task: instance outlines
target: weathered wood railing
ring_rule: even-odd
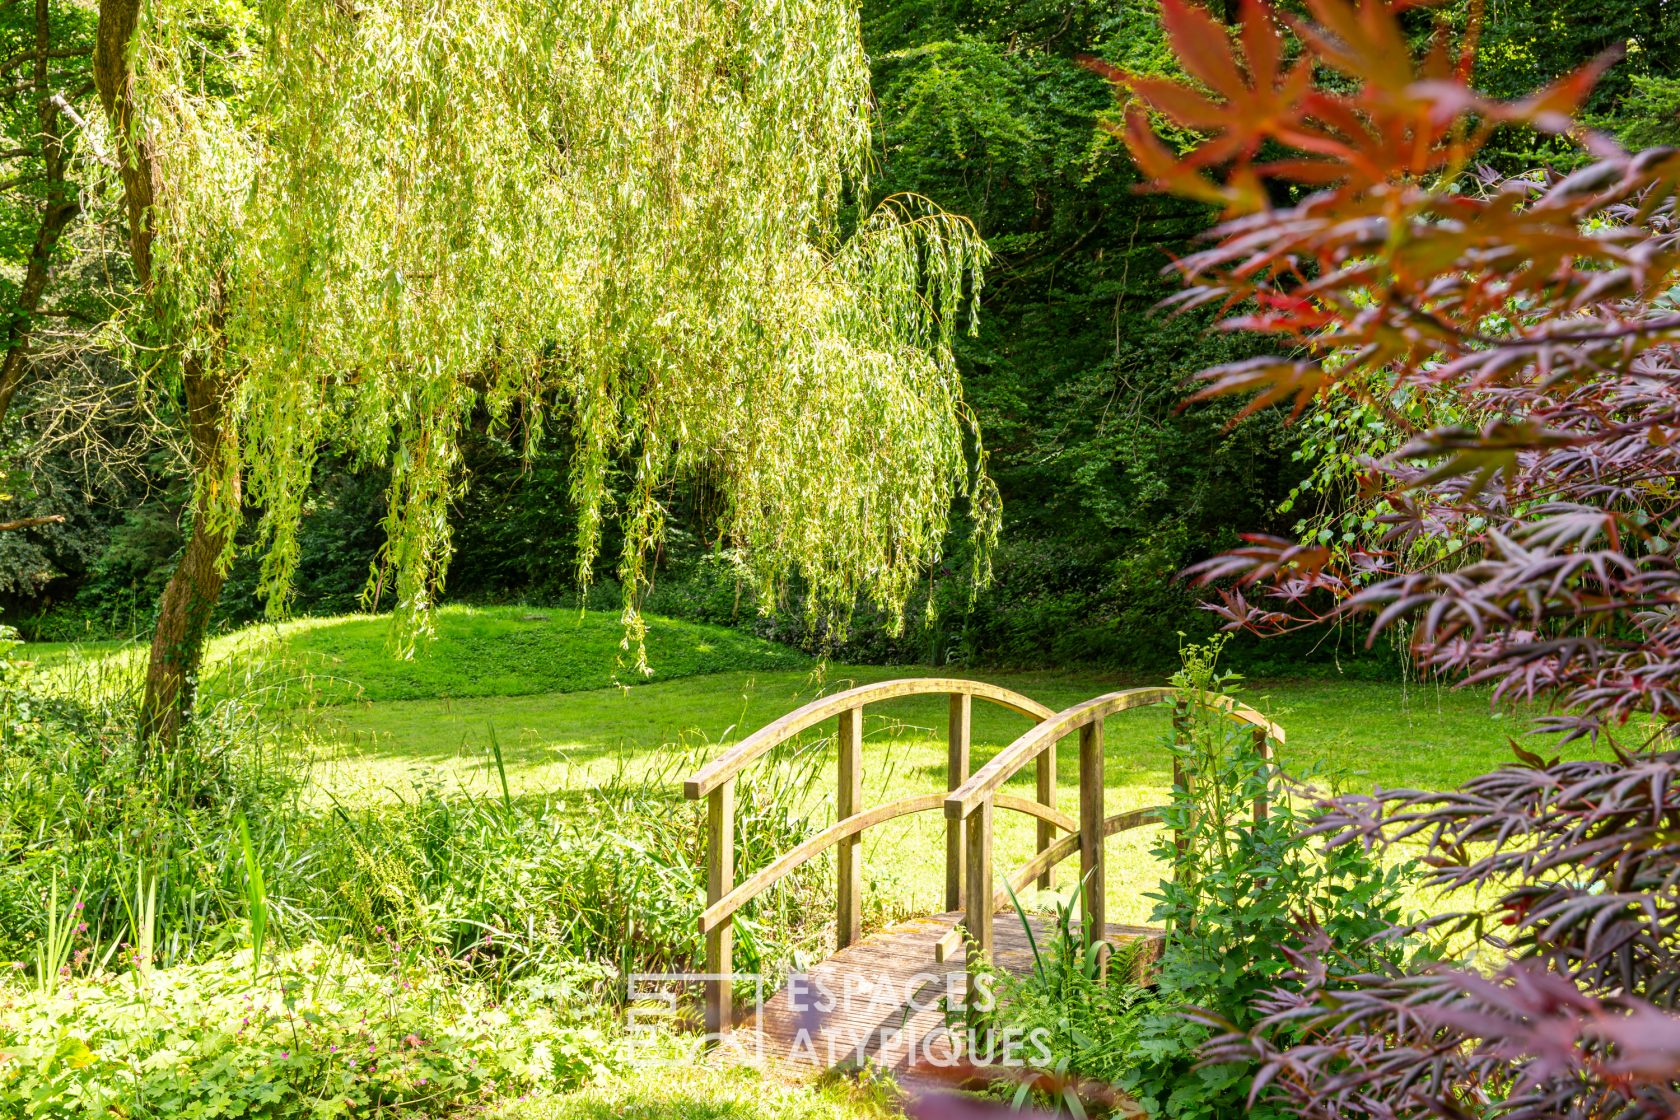
[[[1103,939],[1106,922],[1106,894],[1103,843],[1109,836],[1158,821],[1164,807],[1155,806],[1105,817],[1103,729],[1105,719],[1120,712],[1165,703],[1174,703],[1174,742],[1188,742],[1191,697],[1172,687],[1133,689],[1107,694],[1071,707],[1041,721],[1001,751],[943,801],[947,820],[966,823],[968,888],[964,921],[936,944],[936,957],[943,959],[966,938],[971,961],[992,951],[994,913],[1005,905],[1009,890],[1018,891],[1035,879],[1046,884],[1053,868],[1077,851],[1080,858],[1081,909],[1082,927],[1093,940]],[[1079,738],[1079,816],[1075,833],[1052,845],[1041,846],[1037,856],[1008,880],[1008,890],[993,891],[991,836],[994,806],[1001,804],[1000,788],[1029,762],[1053,751],[1055,742],[1077,731]],[[1251,727],[1262,756],[1270,757],[1270,743],[1284,743],[1285,732],[1256,711],[1225,697],[1208,695],[1200,701]],[[1173,784],[1181,788],[1192,780],[1175,756]],[[1267,808],[1263,799],[1255,804],[1256,819],[1264,818]]]
[[[1187,742],[1191,699],[1172,688],[1143,688],[1111,693],[1058,712],[1010,690],[978,681],[922,677],[865,685],[814,701],[751,734],[683,782],[688,799],[707,798],[707,906],[698,923],[706,939],[706,1032],[717,1034],[730,1028],[734,914],[747,902],[829,848],[838,847],[837,948],[844,948],[861,936],[861,834],[869,828],[911,814],[943,809],[947,819],[945,909],[964,912],[963,922],[937,943],[936,956],[942,960],[967,937],[972,963],[991,952],[993,915],[1007,904],[1008,894],[1034,881],[1048,888],[1055,865],[1079,852],[1083,925],[1094,939],[1104,935],[1106,909],[1102,841],[1112,835],[1159,820],[1160,806],[1104,816],[1103,720],[1121,711],[1172,702],[1175,741]],[[830,718],[837,718],[838,770],[836,822],[739,884],[734,883],[734,791],[738,774],[767,751]],[[862,807],[862,730],[865,705],[904,696],[944,694],[949,698],[947,793],[907,797],[868,810]],[[1035,724],[975,772],[970,773],[971,703],[977,697],[1029,717]],[[994,889],[992,850],[994,814],[1002,808],[1037,818],[1037,855],[1009,878],[1007,888]],[[1075,732],[1079,737],[1079,815],[1077,820],[1056,809],[1056,743]],[[1211,695],[1204,703],[1251,727],[1262,754],[1284,741],[1284,732],[1251,708]],[[1031,761],[1036,767],[1035,800],[1004,794],[1000,789]],[[1175,787],[1193,780],[1174,759]],[[1262,799],[1255,804],[1256,820],[1268,810]]]
[[[683,781],[684,795],[690,799],[707,798],[707,907],[699,922],[706,939],[705,1027],[708,1033],[717,1034],[730,1028],[733,943],[732,917],[740,906],[821,852],[838,845],[837,942],[842,949],[861,935],[861,833],[868,828],[912,813],[938,810],[946,799],[939,794],[901,799],[867,811],[862,808],[862,730],[865,705],[916,694],[949,696],[947,790],[956,790],[969,778],[972,701],[977,697],[1041,722],[1056,714],[1046,706],[1010,690],[982,682],[944,678],[912,678],[862,686],[815,700],[747,737]],[[767,751],[830,718],[837,718],[838,786],[835,824],[789,852],[738,886],[734,883],[734,793],[737,774]],[[1074,822],[1054,809],[1055,774],[1053,750],[1039,764],[1037,803],[1014,797],[994,797],[997,807],[1028,813],[1039,818],[1041,846],[1048,847],[1054,829],[1073,830]],[[958,819],[947,823],[946,908],[959,911],[964,904],[965,821]]]

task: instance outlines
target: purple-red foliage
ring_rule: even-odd
[[[1680,517],[1680,392],[1675,345],[1680,342],[1680,240],[1674,224],[1680,154],[1666,149],[1627,155],[1571,123],[1602,62],[1516,104],[1485,99],[1468,84],[1470,53],[1441,34],[1414,64],[1395,3],[1310,0],[1313,21],[1295,19],[1248,0],[1237,40],[1188,0],[1162,4],[1176,51],[1205,89],[1103,69],[1131,98],[1123,137],[1157,187],[1224,205],[1228,220],[1177,267],[1187,283],[1178,304],[1226,308],[1226,328],[1272,335],[1289,353],[1205,370],[1200,395],[1247,393],[1250,409],[1288,403],[1298,411],[1335,385],[1363,396],[1412,439],[1399,454],[1369,464],[1369,485],[1391,508],[1383,538],[1349,555],[1264,536],[1195,570],[1199,579],[1226,583],[1218,609],[1233,627],[1279,628],[1362,611],[1375,614],[1374,632],[1410,619],[1414,652],[1432,668],[1494,683],[1501,692],[1558,699],[1578,730],[1643,711],[1680,718],[1680,569],[1674,560]],[[1475,175],[1477,153],[1501,124],[1577,135],[1603,158],[1563,179]],[[1463,426],[1412,432],[1392,400],[1424,392]],[[1207,136],[1205,144],[1178,158],[1153,135],[1154,113]],[[1401,562],[1423,543],[1454,538],[1466,547],[1408,571]],[[1314,189],[1295,206],[1274,207],[1267,179]]]
[[[1495,102],[1472,88],[1474,27],[1456,42],[1443,29],[1415,56],[1399,0],[1306,0],[1307,19],[1246,0],[1234,34],[1191,0],[1160,0],[1166,30],[1193,84],[1130,75],[1093,61],[1129,102],[1122,137],[1155,188],[1220,205],[1226,220],[1177,267],[1187,285],[1177,304],[1223,308],[1225,328],[1274,336],[1286,353],[1205,370],[1199,395],[1248,394],[1250,410],[1284,404],[1299,412],[1333,391],[1358,396],[1408,440],[1399,452],[1364,462],[1365,497],[1386,510],[1381,538],[1347,550],[1256,535],[1193,573],[1220,590],[1216,608],[1232,627],[1277,630],[1365,613],[1373,634],[1406,622],[1414,655],[1438,672],[1550,703],[1554,730],[1592,735],[1640,716],[1655,740],[1610,762],[1560,764],[1532,757],[1448,794],[1402,791],[1333,800],[1321,828],[1329,843],[1422,843],[1439,886],[1481,888],[1472,909],[1438,919],[1481,947],[1477,968],[1438,966],[1392,977],[1343,975],[1308,922],[1294,958],[1306,989],[1268,996],[1261,1028],[1217,1040],[1211,1058],[1259,1061],[1256,1092],[1275,1093],[1305,1117],[1679,1117],[1680,1105],[1680,763],[1663,728],[1680,718],[1680,367],[1680,152],[1623,152],[1573,122],[1606,58],[1519,102]],[[1578,137],[1597,161],[1571,174],[1500,178],[1475,167],[1495,129],[1513,126]],[[1452,426],[1415,427],[1397,401],[1420,393]],[[1154,132],[1158,118],[1206,138],[1186,155],[1173,152]]]

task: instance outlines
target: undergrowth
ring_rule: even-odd
[[[1154,855],[1173,872],[1156,889],[1152,923],[1168,930],[1158,961],[1129,950],[1104,965],[1098,952],[1087,947],[1078,920],[1065,911],[1049,944],[1035,947],[1034,968],[1024,977],[996,974],[1001,1027],[1046,1031],[1056,1072],[1117,1087],[1150,1117],[1203,1120],[1242,1115],[1267,1119],[1286,1115],[1264,1091],[1251,1103],[1254,1063],[1204,1061],[1203,1047],[1213,1035],[1210,1018],[1244,1031],[1259,1021],[1253,1008],[1259,994],[1301,982],[1286,950],[1302,941],[1303,922],[1311,921],[1338,960],[1377,973],[1425,951],[1407,938],[1390,936],[1407,922],[1403,902],[1414,869],[1408,865],[1384,866],[1356,844],[1328,850],[1307,834],[1314,813],[1295,804],[1278,762],[1262,755],[1249,730],[1208,705],[1189,704],[1188,743],[1167,742],[1191,780],[1174,788]],[[1235,697],[1241,689],[1236,675],[1217,669],[1218,642],[1184,649],[1184,666],[1172,681],[1187,696]],[[1261,798],[1269,811],[1257,821],[1253,808]]]

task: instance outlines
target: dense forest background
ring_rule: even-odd
[[[929,575],[922,611],[898,637],[865,613],[842,636],[811,627],[793,601],[766,612],[739,593],[728,554],[712,539],[704,490],[670,495],[671,533],[647,608],[737,626],[855,659],[1026,665],[1077,663],[1152,670],[1172,660],[1181,632],[1205,634],[1214,624],[1175,576],[1186,566],[1234,543],[1239,530],[1297,533],[1338,498],[1315,487],[1316,463],[1339,452],[1323,426],[1268,411],[1233,424],[1233,404],[1182,407],[1190,374],[1242,354],[1246,341],[1213,331],[1208,316],[1165,317],[1153,310],[1176,286],[1161,270],[1214,219],[1205,208],[1135,190],[1137,175],[1100,122],[1114,107],[1109,86],[1077,62],[1089,53],[1141,72],[1174,72],[1151,0],[864,0],[862,18],[878,103],[879,164],[870,197],[912,190],[974,220],[994,251],[978,334],[962,339],[960,365],[1004,504],[1005,526],[988,587],[970,586],[966,539],[953,537],[947,565]],[[117,218],[99,212],[52,161],[55,137],[76,125],[18,84],[0,91],[10,134],[34,136],[0,180],[0,300],[9,311],[9,350],[33,370],[4,418],[0,520],[63,518],[0,534],[0,609],[31,638],[56,639],[144,635],[183,544],[189,485],[183,452],[165,436],[172,426],[134,406],[133,372],[102,344],[101,274],[124,267]],[[1661,0],[1491,0],[1478,58],[1478,83],[1501,96],[1522,93],[1609,48],[1626,52],[1591,105],[1594,121],[1636,146],[1680,138],[1680,14]],[[454,512],[449,597],[477,601],[576,602],[566,430],[552,430],[534,459],[521,456],[518,431],[494,435],[486,417],[474,441]],[[322,614],[390,605],[376,579],[386,497],[383,471],[336,460],[319,465],[317,493],[305,520],[295,609]],[[1264,673],[1321,661],[1383,673],[1394,658],[1318,637],[1311,646],[1273,643],[1242,652],[1245,668]],[[1504,171],[1569,167],[1575,149],[1512,134],[1497,147]],[[53,7],[54,66],[72,87],[90,36],[85,19]],[[220,602],[221,626],[260,617],[256,560],[241,557]],[[19,58],[40,31],[35,10],[13,3],[0,15],[2,45]],[[587,593],[591,604],[617,604],[610,566]],[[55,207],[69,215],[43,250],[43,230]]]

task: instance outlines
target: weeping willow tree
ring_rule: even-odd
[[[721,498],[718,530],[762,603],[778,602],[796,584],[809,611],[840,620],[862,599],[900,620],[915,580],[940,556],[953,503],[966,502],[983,542],[996,532],[997,506],[950,355],[954,330],[972,317],[986,251],[969,224],[916,197],[889,197],[839,233],[848,201],[867,196],[870,137],[866,64],[850,0],[275,0],[260,9],[261,55],[238,98],[209,96],[193,79],[193,11],[177,0],[103,0],[96,74],[117,143],[141,290],[130,335],[149,339],[157,384],[185,400],[197,471],[193,538],[162,603],[147,684],[143,735],[171,742],[178,733],[207,622],[246,507],[258,509],[268,608],[283,612],[298,553],[297,529],[318,451],[330,445],[391,469],[386,545],[370,579],[394,592],[400,626],[423,631],[450,560],[449,503],[463,483],[459,434],[479,407],[534,447],[557,412],[570,421],[579,578],[587,581],[610,518],[620,522],[627,649],[643,669],[637,599],[664,533],[666,504],[675,488],[702,483]]]

